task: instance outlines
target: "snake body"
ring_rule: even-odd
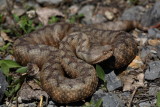
[[[50,97],[54,100],[60,103],[68,103],[77,101],[82,100],[91,95],[95,92],[98,82],[96,72],[92,64],[100,62],[104,60],[108,60],[107,66],[113,68],[119,68],[124,66],[128,64],[132,61],[135,56],[137,52],[137,44],[133,38],[130,34],[123,31],[119,31],[103,30],[106,29],[102,26],[95,25],[85,26],[78,26],[73,24],[63,23],[58,23],[51,25],[49,25],[17,39],[14,44],[13,48],[15,57],[17,61],[24,65],[30,62],[31,63],[37,64],[40,69],[41,69],[40,74],[40,80],[43,90],[47,92]]]

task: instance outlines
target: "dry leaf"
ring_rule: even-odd
[[[140,73],[136,75],[131,74],[124,77],[123,80],[124,84],[123,91],[130,91],[136,89],[134,88],[143,87],[145,86],[144,81],[144,73]]]
[[[0,35],[4,40],[5,41],[13,42],[13,41],[5,32],[1,31],[0,32],[1,34]]]
[[[49,18],[52,16],[60,16],[65,17],[65,15],[57,9],[45,8],[40,8],[36,9],[36,12],[40,21],[45,25],[49,24],[48,23]]]

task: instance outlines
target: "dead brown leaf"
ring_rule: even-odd
[[[36,12],[40,21],[45,25],[49,24],[48,23],[49,18],[52,16],[58,16],[65,17],[65,15],[57,9],[52,8],[48,8],[44,7],[46,8],[40,8],[36,9]]]
[[[123,80],[124,84],[123,91],[130,91],[140,87],[144,87],[145,86],[144,81],[144,73],[140,73],[136,75],[130,74],[128,75],[123,78],[124,82]]]
[[[13,41],[5,32],[1,31],[0,30],[0,35],[3,39],[5,41],[13,42]]]

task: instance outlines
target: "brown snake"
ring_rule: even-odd
[[[91,64],[95,64],[104,60],[108,60],[107,66],[113,68],[119,68],[128,65],[134,58],[137,52],[137,44],[133,38],[130,34],[123,31],[112,31],[107,29],[122,30],[129,29],[133,27],[138,26],[134,23],[130,24],[127,24],[132,22],[123,21],[123,24],[121,21],[113,23],[117,26],[113,28],[113,24],[98,24],[80,27],[80,26],[64,23],[59,23],[47,26],[17,39],[14,44],[13,48],[15,57],[17,61],[24,65],[28,63],[36,63],[41,70],[40,75],[40,80],[42,87],[49,95],[52,99],[60,103],[68,103],[80,100],[82,100],[91,95],[95,92],[98,82],[96,72],[94,68]],[[128,23],[123,27],[119,27],[124,24],[124,23]],[[111,56],[114,60],[110,60]]]

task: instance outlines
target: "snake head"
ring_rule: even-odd
[[[82,59],[91,64],[95,64],[103,61],[109,59],[112,55],[113,57],[113,49],[111,45],[102,45],[104,46],[100,45],[102,46],[97,45],[93,45],[95,46],[91,46],[88,50],[84,51],[86,52],[82,51],[83,52],[77,51],[76,54],[77,56]]]
[[[92,59],[90,63],[93,64],[95,64],[103,61],[109,59],[112,55],[113,57],[113,50],[111,45],[106,45],[102,46],[98,46],[93,48],[91,52],[92,52],[91,55],[92,58],[90,59]]]

